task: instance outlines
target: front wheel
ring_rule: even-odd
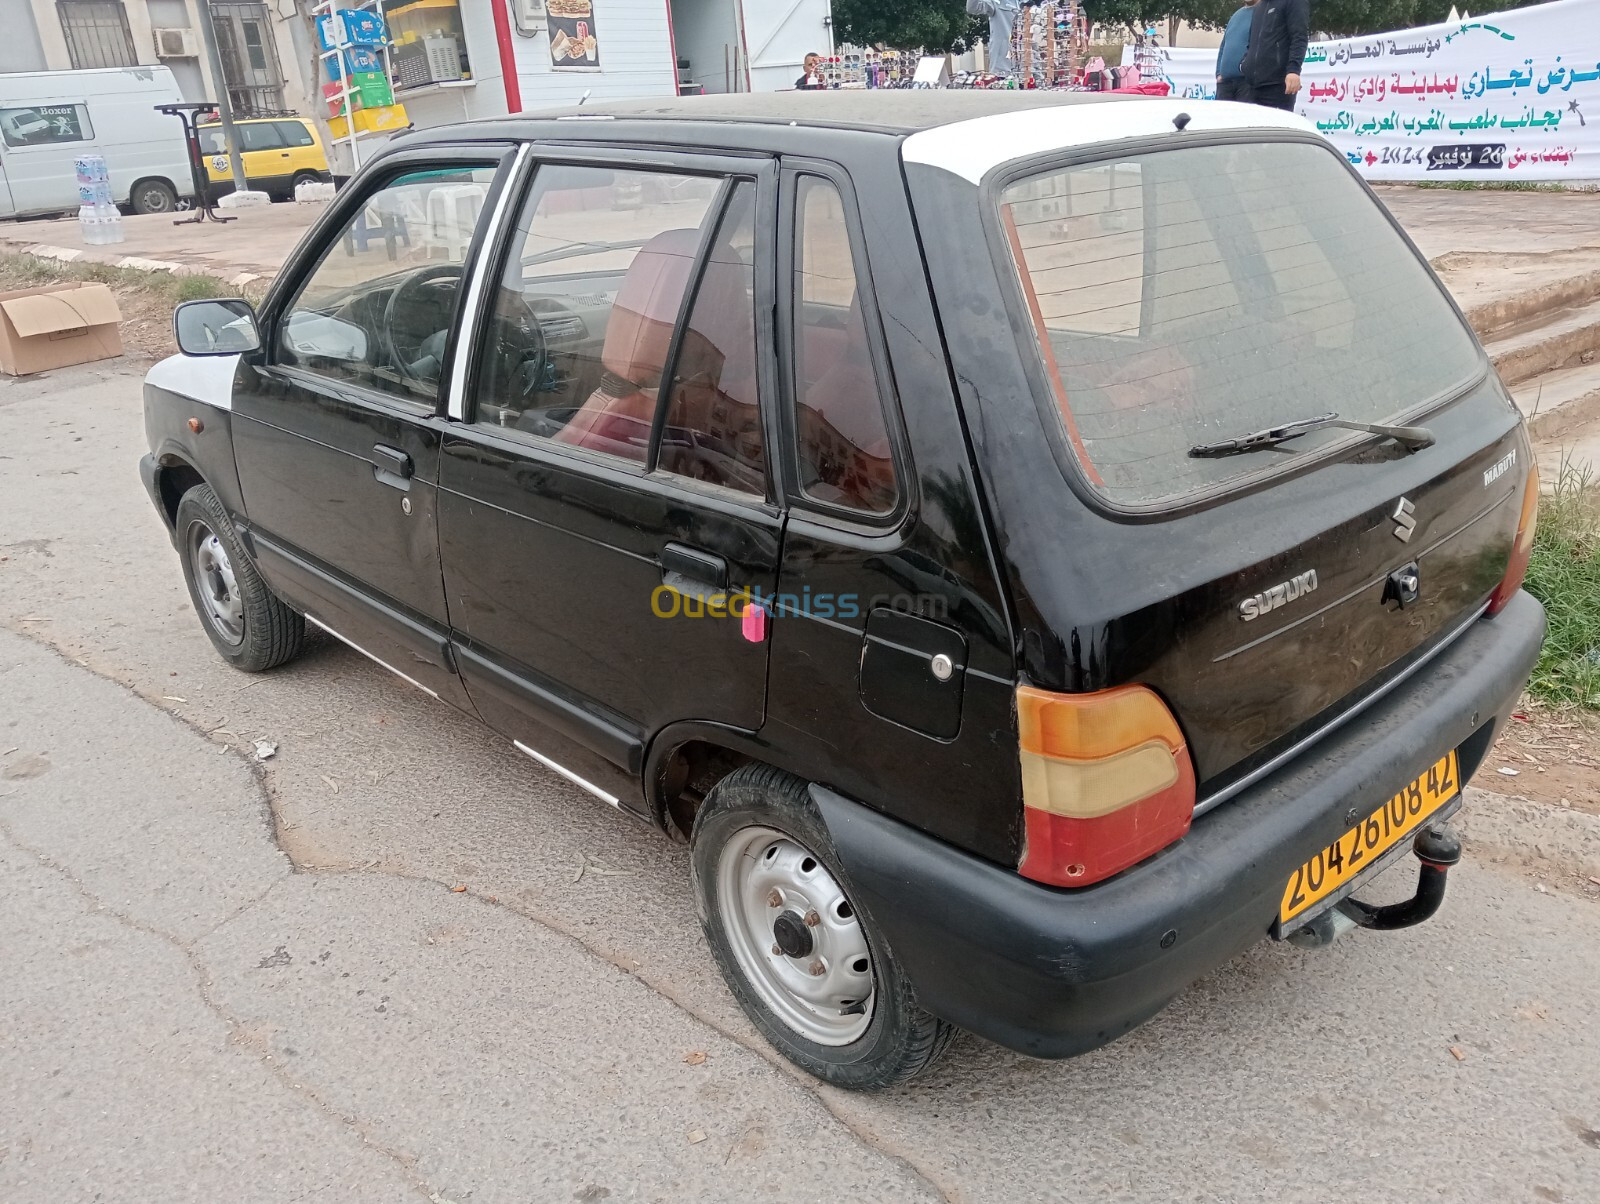
[[[175,212],[178,206],[178,196],[172,186],[162,180],[145,180],[139,182],[132,191],[129,203],[135,214],[150,214]]]
[[[191,488],[179,502],[175,524],[184,573],[192,601],[207,634],[219,654],[233,666],[249,673],[274,668],[298,655],[305,637],[304,618],[287,607],[260,578],[219,498],[208,484]]]
[[[929,1068],[946,1049],[955,1029],[918,1007],[908,980],[868,916],[858,910],[847,893],[828,834],[801,780],[767,766],[751,765],[734,772],[717,785],[695,819],[691,865],[702,925],[721,973],[749,1018],[781,1053],[809,1073],[843,1088],[877,1089],[905,1081]]]

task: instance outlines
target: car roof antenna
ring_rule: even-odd
[[[1173,124],[1179,132],[1183,132],[1191,120],[1190,114],[1186,112],[1181,112],[1173,118]]]
[[[587,100],[592,93],[592,89],[586,89],[582,95],[576,103],[577,107],[581,107]]]

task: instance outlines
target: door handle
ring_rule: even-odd
[[[384,485],[403,490],[409,490],[409,483],[415,469],[411,456],[404,451],[377,443],[372,450],[375,458],[373,469],[375,479]]]
[[[682,595],[703,598],[726,591],[728,583],[728,566],[725,558],[677,543],[668,543],[661,552],[662,582]]]

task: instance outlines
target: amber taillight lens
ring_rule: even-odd
[[[1026,841],[1018,870],[1026,877],[1056,886],[1085,886],[1111,876],[1180,839],[1191,825],[1195,800],[1195,775],[1186,743],[1174,717],[1156,693],[1139,685],[1083,694],[1057,694],[1022,685],[1017,691]]]
[[[1492,595],[1487,612],[1491,616],[1503,609],[1522,586],[1530,559],[1537,523],[1537,512],[1540,484],[1537,464],[1530,467],[1521,506],[1521,513],[1510,559],[1504,576]]]

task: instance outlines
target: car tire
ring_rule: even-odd
[[[187,491],[179,502],[175,518],[176,540],[192,602],[206,632],[220,655],[237,669],[256,673],[276,667],[296,657],[305,643],[305,619],[282,602],[262,580],[217,495],[209,485],[200,484]]]
[[[289,200],[293,200],[296,189],[303,183],[323,183],[324,177],[322,173],[307,170],[296,173],[292,178],[287,192]]]
[[[131,190],[129,204],[135,214],[151,214],[177,212],[178,197],[174,188],[164,180],[156,179],[146,179],[138,182]]]
[[[927,1070],[944,1053],[957,1029],[918,1007],[912,986],[869,916],[850,901],[831,840],[802,780],[767,765],[746,765],[716,784],[696,817],[692,835],[691,869],[701,924],[721,974],[748,1017],[775,1048],[796,1065],[828,1083],[846,1089],[873,1090],[900,1084]]]

